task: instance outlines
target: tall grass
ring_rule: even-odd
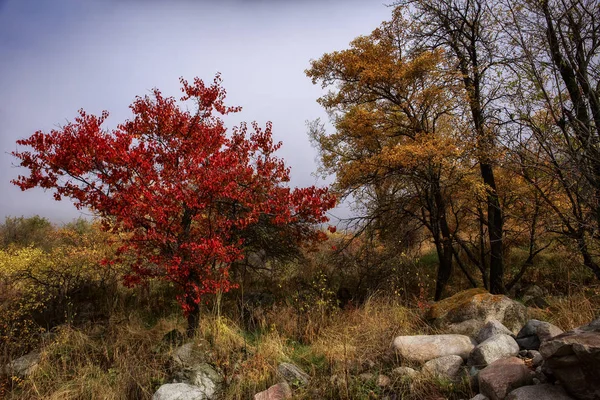
[[[77,399],[104,400],[121,400],[150,399],[154,391],[166,378],[165,367],[168,359],[167,354],[157,351],[163,334],[179,324],[177,319],[164,320],[149,330],[141,320],[134,318],[124,321],[102,325],[88,326],[81,329],[64,326],[57,329],[55,339],[43,349],[41,362],[32,375],[7,395],[6,399],[40,399],[73,400]]]
[[[307,385],[294,387],[294,399],[375,399],[393,395],[403,399],[456,399],[473,397],[467,381],[451,382],[429,376],[420,376],[411,380],[395,379],[392,370],[403,363],[390,349],[391,342],[396,335],[427,334],[433,332],[423,321],[419,310],[405,307],[397,296],[376,295],[371,297],[361,306],[344,310],[317,308],[312,313],[297,315],[294,307],[283,305],[273,307],[265,312],[260,329],[251,332],[245,331],[238,322],[223,316],[209,313],[204,314],[194,341],[204,353],[202,357],[223,375],[225,385],[218,399],[233,400],[250,399],[257,393],[280,381],[276,367],[282,362],[292,362],[304,369],[312,378]],[[143,318],[145,312],[110,319],[107,323],[83,326],[77,329],[65,325],[57,330],[54,338],[43,347],[39,368],[27,379],[17,384],[6,395],[6,399],[126,400],[150,399],[157,388],[170,380],[170,358],[173,348],[163,341],[164,334],[174,329],[184,331],[185,322],[178,313],[149,321]],[[565,298],[549,297],[550,308],[538,311],[536,317],[551,321],[565,330],[587,323],[598,315],[599,308],[595,290],[588,289]],[[381,373],[391,377],[391,382],[385,386],[378,384]]]

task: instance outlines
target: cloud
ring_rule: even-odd
[[[37,1],[9,0],[0,3],[0,88],[0,142],[0,189],[4,194],[0,202],[0,216],[41,214],[59,222],[76,217],[78,213],[69,202],[55,203],[50,194],[39,190],[22,192],[8,182],[22,172],[10,165],[15,161],[8,153],[16,148],[14,140],[31,135],[36,129],[48,130],[74,117],[79,107],[96,114],[106,109],[112,114],[108,124],[116,124],[129,116],[128,106],[134,97],[158,86],[165,94],[179,96],[178,79],[181,75],[189,79],[198,76],[210,82],[217,71],[221,72],[230,103],[244,107],[240,115],[227,120],[228,127],[242,120],[260,122],[273,121],[275,138],[284,142],[280,154],[292,168],[292,185],[323,184],[314,177],[316,151],[310,146],[304,121],[327,116],[315,101],[323,92],[303,75],[311,60],[320,57],[323,53],[343,48],[357,35],[368,33],[388,16],[389,10],[378,1],[299,1],[295,2],[256,0],[224,1],[178,1],[100,0],[83,2],[72,0]]]

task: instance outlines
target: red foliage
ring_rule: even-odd
[[[180,286],[182,295],[178,298],[186,312],[200,301],[202,295],[220,290],[226,291],[232,286],[228,277],[228,266],[243,257],[243,241],[233,238],[232,232],[246,228],[267,216],[273,225],[297,224],[303,228],[297,230],[297,240],[318,239],[324,236],[311,226],[328,220],[324,213],[335,205],[335,198],[324,188],[309,187],[291,190],[287,185],[290,171],[274,154],[282,144],[273,142],[270,122],[262,130],[255,122],[251,133],[244,123],[228,136],[222,120],[215,114],[224,115],[242,109],[224,106],[225,93],[218,74],[212,85],[207,86],[197,77],[192,84],[181,78],[183,96],[180,101],[194,101],[194,112],[181,110],[173,97],[163,97],[157,88],[151,96],[137,97],[131,106],[133,117],[109,131],[101,128],[108,115],[106,111],[98,117],[81,110],[75,121],[49,133],[35,132],[30,138],[17,141],[18,145],[30,147],[30,151],[12,152],[30,172],[29,176],[20,176],[12,182],[24,190],[38,186],[53,190],[55,199],[71,198],[78,208],[89,208],[103,220],[105,228],[126,233],[120,255],[133,262],[131,273],[126,278],[126,284],[134,285],[147,277],[162,277]]]

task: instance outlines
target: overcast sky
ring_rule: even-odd
[[[314,177],[316,152],[309,143],[305,121],[327,116],[315,100],[323,93],[320,87],[313,85],[304,73],[311,59],[316,59],[324,53],[345,48],[354,37],[369,33],[391,14],[385,0],[261,0],[214,1],[198,0],[0,0],[0,217],[40,215],[57,222],[67,222],[80,214],[69,201],[54,202],[51,193],[36,189],[23,192],[9,182],[25,171],[18,169],[10,152],[16,149],[15,140],[29,136],[38,129],[47,131],[73,118],[80,107],[91,113],[110,112],[109,125],[113,126],[130,116],[128,106],[136,95],[147,94],[152,87],[159,87],[165,95],[180,96],[178,78],[182,76],[190,80],[196,76],[211,82],[216,72],[221,72],[230,105],[240,105],[244,110],[236,116],[237,120],[265,122],[273,121],[275,138],[284,142],[280,154],[292,169],[292,186],[302,186],[325,183]],[[348,211],[338,210],[334,215],[345,215]]]

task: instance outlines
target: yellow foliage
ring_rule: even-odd
[[[0,288],[4,295],[0,297],[0,312],[3,317],[0,326],[0,335],[2,342],[17,352],[30,346],[30,342],[38,337],[34,333],[42,328],[34,321],[34,317],[40,318],[48,323],[57,319],[70,323],[75,315],[76,306],[73,301],[73,295],[91,295],[90,290],[114,284],[117,279],[117,272],[114,267],[101,265],[102,260],[110,257],[113,252],[112,245],[107,241],[108,237],[93,225],[77,223],[51,232],[53,246],[47,250],[35,246],[21,247],[13,245],[0,250]]]

